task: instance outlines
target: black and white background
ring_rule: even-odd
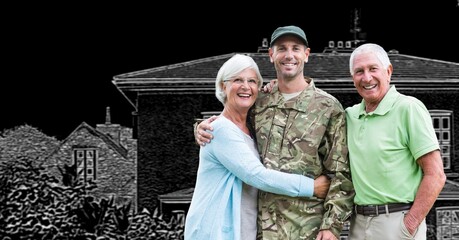
[[[234,52],[256,52],[263,38],[269,38],[273,30],[279,26],[293,24],[303,28],[308,38],[312,52],[321,52],[330,40],[351,40],[353,35],[350,31],[353,10],[359,9],[361,14],[359,22],[368,42],[380,43],[386,50],[395,49],[404,54],[459,63],[459,2],[454,0],[416,2],[376,1],[369,6],[340,2],[339,6],[329,0],[318,3],[304,2],[241,3],[231,2],[213,2],[209,3],[187,2],[112,3],[101,4],[87,3],[44,4],[18,3],[2,8],[2,71],[0,83],[0,131],[24,124],[34,126],[48,135],[63,139],[83,121],[93,126],[105,122],[105,107],[111,106],[112,122],[131,127],[131,114],[132,108],[111,82],[113,77],[119,74]]]

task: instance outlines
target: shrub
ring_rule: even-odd
[[[75,173],[76,166],[66,166],[61,170],[63,186],[55,177],[47,175],[42,168],[33,164],[34,160],[26,157],[20,157],[10,161],[0,161],[0,239],[96,239],[100,240],[107,239],[183,239],[184,224],[173,216],[168,222],[159,214],[156,208],[152,215],[146,208],[137,214],[131,215],[131,203],[120,205],[115,204],[113,196],[109,199],[102,198],[98,199],[90,195],[90,190],[98,187],[93,183],[80,183]]]

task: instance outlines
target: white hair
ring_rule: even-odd
[[[258,66],[255,62],[252,57],[245,55],[239,54],[235,54],[222,65],[219,70],[216,78],[215,87],[216,87],[215,94],[218,100],[224,104],[227,96],[222,87],[225,81],[229,80],[236,77],[239,73],[248,68],[255,70],[258,80],[258,87],[261,88],[263,81],[262,77],[259,70]]]
[[[350,57],[349,66],[349,70],[352,77],[354,75],[353,70],[354,60],[355,56],[356,56],[363,53],[374,53],[385,69],[387,69],[391,64],[390,60],[386,51],[379,45],[372,43],[368,43],[361,45],[355,49],[352,53]]]

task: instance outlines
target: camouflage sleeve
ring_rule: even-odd
[[[355,193],[351,178],[350,167],[348,157],[348,153],[346,132],[345,113],[340,103],[338,104],[336,110],[331,114],[329,123],[325,134],[324,141],[321,145],[319,152],[324,155],[324,166],[326,173],[332,177],[329,192],[325,200],[324,205],[325,212],[322,220],[321,229],[330,229],[338,239],[344,224],[348,219],[352,213],[353,207],[353,201]]]

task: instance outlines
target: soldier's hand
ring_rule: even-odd
[[[213,137],[214,136],[210,133],[205,130],[207,130],[212,131],[213,129],[211,125],[209,124],[218,118],[218,116],[213,116],[205,120],[198,124],[195,130],[195,137],[196,143],[202,146],[205,146],[206,143],[210,143],[210,142]]]
[[[266,85],[262,87],[261,91],[265,93],[269,93],[272,92],[272,91],[274,87],[277,83],[277,79],[272,79],[274,80],[270,80],[270,82],[266,84]]]
[[[330,230],[324,229],[326,230],[323,230],[319,231],[318,236],[317,234],[316,240],[337,240],[339,239],[335,236],[333,234]]]
[[[327,175],[320,175],[319,177],[314,180],[314,196],[317,196],[315,197],[323,199],[327,196],[331,181],[330,180]]]

